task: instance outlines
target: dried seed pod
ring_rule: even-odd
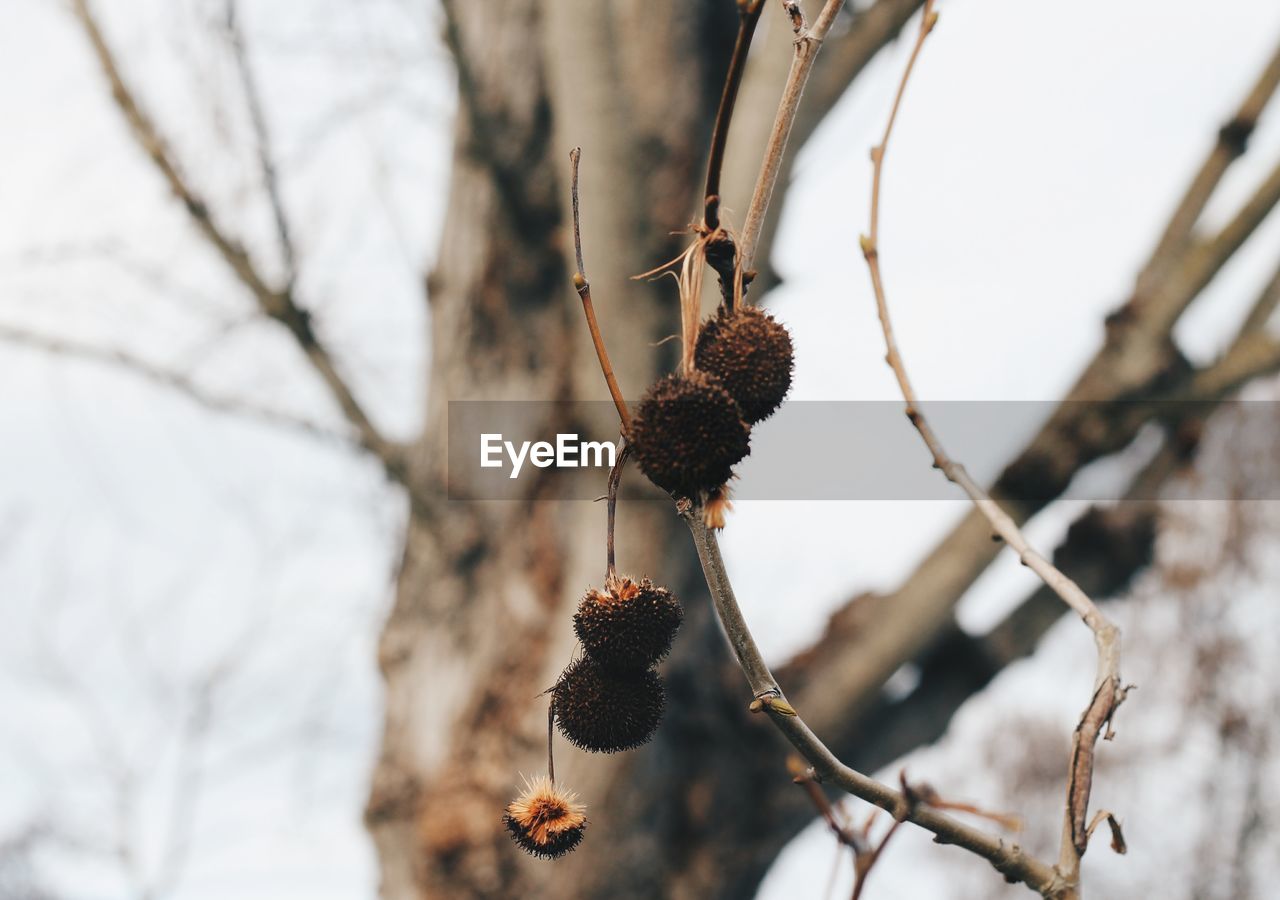
[[[579,802],[577,794],[557,787],[546,775],[531,782],[526,779],[526,789],[507,806],[503,821],[516,843],[527,852],[535,856],[550,859],[562,856],[575,848],[581,840],[586,827],[585,806]]]
[[[794,366],[793,344],[788,330],[767,313],[752,307],[740,308],[731,313],[722,305],[716,316],[705,323],[699,334],[695,350],[695,364],[697,368],[717,378],[738,404],[746,422],[753,424],[766,418],[778,409],[790,388]]]
[[[610,577],[603,590],[593,588],[586,592],[573,618],[574,629],[588,656],[605,668],[615,670],[641,670],[649,668],[667,655],[683,617],[682,607],[673,594],[645,578],[638,583],[627,577]]]
[[[589,751],[609,753],[633,749],[647,742],[656,730],[665,707],[665,694],[657,673],[651,669],[636,671],[610,671],[588,656],[573,662],[561,676],[553,690],[552,703],[556,722],[562,734],[574,745]]]
[[[703,490],[711,490],[725,483],[732,476],[732,467],[749,453],[750,431],[730,393],[714,378],[702,372],[695,371],[688,376],[668,375],[652,385],[635,410],[630,437],[638,465],[649,479],[668,492],[692,496]]]

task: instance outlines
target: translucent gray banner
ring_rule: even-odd
[[[899,401],[792,401],[752,430],[751,455],[738,466],[733,491],[735,500],[927,500],[964,499],[937,470]],[[604,493],[614,444],[619,434],[616,412],[610,402],[456,401],[449,403],[448,495],[451,500],[594,500]],[[1129,431],[1119,423],[1152,420],[1171,423],[1183,442],[1211,415],[1229,431],[1232,444],[1253,448],[1243,485],[1240,471],[1214,473],[1212,464],[1239,466],[1238,454],[1212,454],[1201,462],[1193,494],[1201,499],[1278,499],[1280,488],[1280,404],[1269,401],[1232,401],[1224,403],[1123,401],[1106,404],[1075,404],[1067,416],[1091,443],[1112,428],[1118,435]],[[1050,472],[1059,465],[1050,457],[1049,473],[1004,470],[1060,405],[1054,402],[946,401],[922,403],[923,411],[951,454],[982,484],[999,485],[1006,496],[1036,501],[1057,497],[1061,485]],[[1150,499],[1132,490],[1132,476],[1160,446],[1150,432],[1120,454],[1081,471],[1061,495],[1075,500]],[[624,498],[666,498],[630,465],[621,490]]]

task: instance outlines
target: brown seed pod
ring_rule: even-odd
[[[794,352],[789,330],[767,313],[753,307],[740,308],[731,313],[722,305],[716,316],[705,323],[699,334],[695,350],[695,364],[697,368],[717,378],[738,404],[747,423],[753,424],[766,418],[778,409],[790,388],[794,366]]]
[[[629,438],[633,446],[638,465],[649,479],[668,492],[692,496],[703,490],[711,490],[725,483],[732,476],[732,467],[749,453],[750,431],[732,397],[716,378],[695,370],[687,377],[673,374],[664,377],[651,386],[636,409]]]
[[[556,722],[561,732],[572,744],[588,751],[610,753],[633,749],[647,742],[656,730],[665,707],[665,694],[660,680],[653,669],[637,671],[613,671],[606,669],[589,657],[584,657],[569,665],[553,689],[552,703]]]
[[[531,782],[526,779],[526,789],[507,806],[503,821],[518,846],[534,856],[550,859],[562,856],[575,848],[581,840],[586,827],[585,806],[580,803],[576,793],[559,788],[546,775]]]
[[[646,578],[638,582],[625,577],[610,577],[603,590],[592,588],[583,597],[573,618],[575,632],[589,657],[604,668],[614,670],[641,670],[649,668],[667,655],[683,617],[682,607],[673,594]]]

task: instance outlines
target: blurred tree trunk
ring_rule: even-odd
[[[724,872],[711,844],[698,860],[718,800],[709,767],[732,760],[735,748],[712,754],[687,739],[690,728],[713,720],[702,701],[717,701],[717,664],[726,661],[717,635],[689,587],[692,558],[666,509],[623,510],[619,538],[620,565],[683,589],[691,615],[670,667],[688,674],[671,682],[672,709],[658,744],[624,757],[583,757],[562,744],[559,775],[588,801],[593,824],[582,852],[557,865],[523,859],[501,828],[500,815],[519,785],[519,775],[544,769],[546,700],[539,696],[572,653],[571,610],[582,590],[603,576],[604,509],[587,502],[535,502],[537,487],[527,503],[442,503],[410,522],[394,611],[385,628],[380,655],[387,688],[386,734],[367,815],[378,849],[386,898],[714,894]],[[676,327],[675,298],[671,284],[636,284],[627,278],[679,252],[682,239],[669,235],[691,219],[718,91],[737,20],[732,2],[623,2],[592,4],[504,0],[455,6],[448,40],[459,61],[460,113],[443,245],[428,282],[432,341],[428,421],[413,461],[420,484],[443,485],[448,401],[464,399],[601,399],[605,397],[569,275],[567,151],[580,144],[587,268],[624,390],[635,397],[669,359],[649,346]]]

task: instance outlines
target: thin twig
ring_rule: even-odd
[[[553,743],[555,712],[554,703],[554,695],[549,695],[548,710],[547,741],[547,767],[549,780],[554,784],[555,780]]]
[[[606,584],[611,585],[616,578],[615,539],[616,505],[618,492],[625,463],[631,448],[624,434],[618,441],[615,462],[609,474],[606,502],[607,506],[607,537],[606,541],[607,563]]]
[[[574,245],[577,270],[573,277],[574,286],[581,300],[588,327],[602,371],[620,419],[624,436],[630,432],[631,420],[627,405],[618,385],[597,321],[583,259],[579,209],[579,165],[581,154],[581,148],[575,148],[569,152],[572,166],[571,191]]]
[[[704,194],[704,225],[708,231],[714,231],[719,227],[720,191],[720,179],[729,130],[750,47],[764,4],[764,0],[738,0],[739,27],[714,125],[708,158],[708,163]]]
[[[115,57],[87,0],[73,0],[73,7],[111,89],[112,95],[134,138],[187,211],[194,225],[239,281],[249,290],[263,315],[285,326],[359,437],[359,444],[380,460],[388,476],[408,488],[415,503],[425,509],[425,503],[411,488],[403,448],[383,435],[373,423],[341,373],[327,347],[314,331],[309,313],[298,305],[290,286],[275,288],[262,276],[244,248],[216,222],[210,208],[182,174],[173,151],[151,118],[145,113],[125,81]]]
[[[176,392],[207,409],[221,413],[249,417],[274,426],[285,428],[311,436],[358,446],[359,442],[350,433],[344,434],[302,417],[256,405],[247,401],[215,394],[186,374],[165,368],[124,350],[107,348],[53,337],[7,325],[0,325],[0,341],[37,350],[43,353],[116,368],[156,385]]]
[[[250,63],[238,15],[238,0],[226,0],[225,9],[226,28],[256,140],[259,165],[273,215],[281,254],[288,283],[295,282],[298,272],[296,252],[280,186],[280,180],[274,157],[272,140],[256,78]]]
[[[886,345],[886,361],[892,369],[906,404],[907,414],[933,456],[935,467],[962,489],[1004,542],[1083,619],[1094,634],[1098,657],[1094,694],[1075,730],[1069,772],[1064,827],[1057,870],[1065,884],[1063,897],[1077,896],[1080,859],[1087,843],[1086,824],[1096,742],[1126,694],[1119,676],[1120,632],[1079,587],[1031,547],[1015,523],[945,450],[919,408],[918,400],[897,346],[891,322],[880,269],[878,245],[879,203],[884,159],[907,84],[922,47],[938,18],[930,0],[924,6],[918,35],[897,90],[881,142],[872,151],[873,172],[869,233],[861,239]]]
[[[804,89],[823,41],[845,0],[827,0],[814,25],[797,33],[792,63],[766,147],[761,167],[738,242],[739,268],[745,275],[751,272],[757,245],[778,177]],[[788,10],[794,25],[794,14]]]

